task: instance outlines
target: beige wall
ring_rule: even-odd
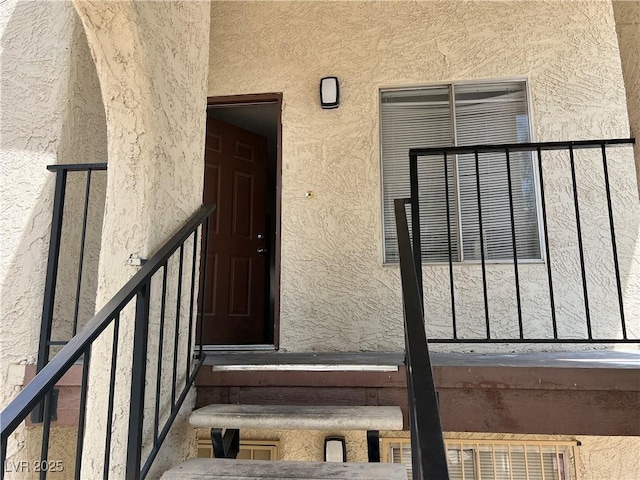
[[[209,95],[283,92],[283,115],[281,349],[296,351],[331,350],[395,350],[403,347],[398,267],[382,265],[378,93],[380,88],[473,79],[528,78],[535,140],[544,141],[628,136],[628,119],[612,9],[608,2],[362,2],[212,2]],[[567,161],[551,156],[544,176],[549,185],[548,204],[552,260],[556,268],[556,295],[563,298],[558,310],[560,335],[585,335],[582,295]],[[581,154],[578,169],[585,217],[601,219],[599,225],[583,225],[595,335],[616,335],[620,331],[611,262],[602,261],[603,238],[608,238],[601,165],[593,154]],[[640,216],[631,148],[626,147],[610,154],[623,284],[628,320],[637,335],[640,324],[640,270],[637,247]],[[522,299],[528,336],[549,336],[551,329],[544,265],[520,265]],[[480,268],[455,266],[458,320],[463,335],[481,335],[484,326]],[[497,265],[487,270],[493,331],[515,335],[517,327],[512,265]],[[432,335],[449,336],[448,267],[435,266],[425,269],[426,311]],[[331,74],[340,77],[342,105],[336,110],[322,111],[318,104],[318,79]],[[316,195],[305,199],[307,190]]]
[[[623,76],[625,81],[631,137],[640,138],[640,57],[638,53],[640,49],[640,1],[631,0],[629,1],[614,1],[613,5],[619,42]],[[636,172],[638,177],[638,181],[640,185],[640,140],[638,140],[635,147]]]
[[[0,410],[15,396],[21,386],[25,363],[34,363],[37,355],[53,198],[54,174],[46,170],[47,165],[65,163],[106,162],[106,120],[95,69],[79,19],[70,3],[8,1],[3,3],[0,17],[1,55],[2,71],[0,79],[0,122],[2,126],[0,176],[3,180],[0,185],[0,332]],[[19,428],[8,446],[8,460],[26,460],[24,448],[30,448],[32,435]],[[90,303],[96,278],[99,241],[87,249],[88,268],[85,272]],[[101,217],[90,225],[89,241],[100,236]],[[98,193],[91,205],[99,207],[100,180],[96,179],[94,193]],[[71,256],[62,252],[61,263],[73,269]],[[61,293],[69,306],[69,290]],[[68,219],[77,227],[79,223],[70,215]],[[54,439],[60,438],[54,430]]]
[[[2,37],[1,115],[2,133],[2,184],[0,188],[2,233],[0,279],[2,290],[0,294],[0,321],[2,406],[13,393],[11,383],[6,381],[7,365],[33,363],[37,354],[38,342],[55,175],[45,169],[47,165],[61,163],[106,162],[106,121],[96,74],[81,24],[70,3],[24,2],[13,1],[4,3],[0,33]],[[90,247],[87,252],[91,266],[85,277],[94,285],[97,253]],[[101,219],[89,229],[99,237]],[[99,193],[101,180],[96,178],[94,194]],[[75,223],[72,215],[67,215],[67,222]],[[71,259],[62,254],[62,264]],[[99,194],[93,203],[99,207]],[[69,305],[69,295],[63,295]]]

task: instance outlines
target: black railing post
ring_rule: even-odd
[[[177,283],[176,313],[174,333],[173,367],[171,397],[171,410],[173,411],[175,404],[177,383],[178,379],[177,372],[180,335],[180,322],[182,298],[183,271],[184,257],[184,243],[179,246],[179,263]]]
[[[618,296],[619,307],[623,339],[627,339],[627,333],[624,309],[622,289],[621,285],[619,263],[613,214],[611,196],[610,184],[605,144],[603,143],[601,147],[601,152],[603,164],[603,169],[607,200],[607,205],[611,237],[613,258],[615,272],[616,284]]]
[[[195,307],[195,292],[197,264],[197,248],[198,244],[197,239],[197,230],[193,232],[192,258],[191,273],[190,300],[188,330],[188,340],[187,357],[185,378],[189,377],[191,369],[191,364],[193,357],[192,347],[193,339],[193,333],[194,323],[198,320],[194,317]]]
[[[521,296],[519,279],[517,243],[513,196],[513,184],[511,172],[511,162],[509,149],[505,149],[505,153],[507,177],[509,204],[512,246],[515,287],[516,294],[517,312],[519,331],[519,338],[524,340],[524,330],[522,312]]]
[[[205,308],[205,304],[207,284],[208,246],[210,226],[210,215],[201,226],[201,238],[200,263],[201,267],[199,288],[198,295],[198,312],[199,310],[198,327],[199,359],[202,359],[203,355],[203,343],[204,339],[203,335]]]
[[[410,199],[411,210],[412,230],[411,232],[413,244],[413,256],[415,268],[418,278],[418,282],[421,300],[423,297],[422,260],[420,223],[419,193],[418,170],[418,166],[417,155],[410,154],[410,183],[411,201]]]
[[[477,150],[474,153],[476,180],[476,187],[478,211],[479,231],[479,235],[481,255],[481,260],[482,278],[485,316],[486,338],[491,339],[489,308],[488,303],[487,278],[486,273],[485,256],[484,233],[482,215],[481,184],[481,180],[479,164],[479,154]]]
[[[0,442],[0,462],[1,460],[0,469],[0,480],[4,480],[5,473],[6,467],[5,468],[6,462],[7,444],[7,440],[3,439]]]
[[[111,451],[112,426],[113,422],[114,398],[115,392],[118,345],[120,314],[115,315],[113,327],[112,353],[110,373],[110,378],[108,398],[107,417],[106,426],[103,474],[103,480],[108,480],[109,474]]]
[[[75,480],[80,480],[81,478],[82,456],[84,441],[86,417],[86,412],[88,388],[89,372],[91,353],[91,346],[88,346],[83,357],[83,363],[79,410],[77,435],[75,469]]]
[[[125,480],[138,480],[140,476],[141,458],[141,453],[143,442],[143,435],[145,392],[146,367],[147,361],[147,347],[149,324],[150,282],[146,282],[141,288],[136,298],[136,306],[133,348],[133,358],[131,384],[130,407],[126,468]]]
[[[406,199],[395,199],[394,204],[398,241],[403,299],[405,341],[405,356],[412,440],[413,451],[414,480],[448,480],[448,469],[437,397],[426,337],[422,299],[420,295],[417,273],[414,267],[406,215]]]
[[[444,166],[445,188],[446,215],[447,229],[448,261],[449,271],[450,295],[452,318],[452,324],[453,338],[457,340],[457,329],[455,303],[455,285],[453,267],[451,231],[451,219],[450,204],[449,187],[448,158],[447,153],[444,153]],[[458,241],[458,252],[462,246],[460,241]]]
[[[574,150],[573,146],[569,146],[569,154],[573,193],[577,235],[580,262],[580,266],[582,281],[587,333],[589,339],[593,339],[592,332],[590,313],[588,289],[584,255],[580,211],[578,195],[577,178],[576,174]]]
[[[38,355],[37,366],[38,373],[49,362],[51,332],[52,326],[60,249],[66,186],[67,180],[67,170],[63,169],[56,172],[56,177],[52,219],[44,293],[44,297]],[[42,404],[34,412],[32,420],[37,423],[42,421]]]
[[[165,263],[163,267],[162,288],[161,297],[159,330],[158,349],[157,353],[158,357],[157,362],[157,376],[155,400],[154,425],[154,446],[158,437],[159,427],[160,409],[161,387],[163,358],[164,340],[165,321],[168,272],[168,263]]]
[[[553,338],[557,340],[558,334],[556,312],[555,304],[553,283],[548,231],[548,225],[546,207],[546,202],[544,181],[542,161],[542,154],[541,147],[537,147],[537,156],[539,176],[542,214],[544,239],[548,282],[549,286],[550,306],[552,320]]]
[[[81,296],[83,272],[87,225],[91,188],[91,178],[92,170],[88,170],[86,179],[82,226],[82,230],[80,244],[76,290],[73,323],[73,334],[74,336],[77,332],[79,317],[78,319]]]

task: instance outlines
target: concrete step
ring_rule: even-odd
[[[208,352],[205,361],[205,365],[210,365],[214,372],[223,371],[318,371],[397,372],[399,366],[404,364],[404,352],[308,352],[304,353],[288,352],[266,352],[262,351],[246,352],[218,352]]]
[[[381,463],[345,463],[269,461],[195,458],[188,460],[164,473],[160,480],[267,480],[290,479],[319,480],[407,480],[407,474],[405,465]]]
[[[189,421],[192,426],[200,428],[261,429],[308,430],[403,430],[403,415],[400,407],[394,406],[337,406],[247,405],[212,404],[192,412]]]

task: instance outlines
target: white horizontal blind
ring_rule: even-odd
[[[383,183],[383,205],[385,262],[398,262],[393,199],[410,197],[409,163],[408,149],[453,145],[454,123],[458,145],[516,143],[530,141],[525,88],[524,82],[502,82],[493,84],[464,85],[381,92],[381,136]],[[481,259],[475,160],[473,154],[447,158],[452,261]],[[513,254],[506,159],[504,154],[480,154],[479,162],[485,257],[489,260],[513,260]],[[446,262],[449,258],[444,156],[418,158],[420,201],[421,244],[424,262]],[[510,160],[517,254],[519,259],[539,259],[540,253],[533,162],[530,154],[512,152]],[[451,95],[455,97],[455,123],[452,122]],[[462,234],[462,249],[459,248],[459,230]]]
[[[524,82],[508,83],[485,84],[477,86],[454,86],[455,98],[455,114],[458,146],[530,142]],[[506,153],[486,153],[479,155],[482,218],[483,222],[485,258],[491,260],[504,260],[513,258],[512,236]],[[540,250],[533,165],[531,154],[526,152],[510,152],[511,175],[517,254],[519,259],[540,259]],[[479,212],[477,193],[475,158],[473,154],[458,156],[459,190],[462,234],[465,260],[480,260]]]
[[[475,455],[475,451],[471,448],[453,448],[447,447],[447,456],[449,476],[450,480],[459,479],[473,479],[477,478]]]
[[[569,468],[569,458],[567,445],[517,443],[495,443],[487,442],[466,444],[453,442],[449,440],[446,443],[449,480],[570,480],[574,477],[573,468]],[[409,478],[411,478],[411,446],[409,440],[389,443],[390,450],[388,456],[389,461],[393,463],[403,463],[407,468]]]
[[[386,262],[398,262],[398,252],[393,199],[410,197],[409,152],[411,148],[451,146],[453,142],[450,100],[450,88],[446,86],[411,90],[381,92],[381,117],[384,237]],[[420,190],[421,243],[423,255],[426,261],[443,261],[448,260],[444,163],[442,157],[422,157],[419,162],[418,179]],[[448,160],[449,198],[452,234],[456,232],[457,217],[455,205],[455,173],[453,159]],[[452,238],[453,258],[457,260],[457,238]]]
[[[388,457],[392,463],[397,463],[404,464],[407,469],[407,474],[408,478],[412,478],[412,465],[411,446],[409,442],[403,442],[401,443],[393,443],[389,445],[390,452]]]

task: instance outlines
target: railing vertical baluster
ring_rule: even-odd
[[[37,363],[38,372],[49,362],[50,345],[57,278],[64,208],[67,177],[67,170],[61,169],[56,172],[55,188],[52,219],[49,246],[44,293],[44,297]],[[34,411],[32,418],[33,422],[41,422],[43,414],[43,404],[41,403]]]
[[[40,460],[41,464],[48,462],[49,445],[51,425],[51,402],[54,392],[52,388],[47,394],[44,401],[44,417],[42,421],[43,425],[41,452]],[[46,480],[47,474],[46,469],[41,469],[39,473],[39,480]]]
[[[166,261],[163,267],[162,289],[161,298],[158,347],[157,374],[154,419],[154,444],[156,443],[158,436],[158,429],[160,410],[161,387],[164,339],[165,311],[166,313],[166,296],[168,272],[168,264]]]
[[[488,296],[486,274],[485,256],[484,237],[482,214],[481,187],[480,178],[481,180],[479,165],[479,154],[477,150],[474,153],[476,177],[477,198],[478,208],[479,232],[480,242],[482,275],[483,291],[485,313],[486,335],[487,339],[491,339],[489,310],[488,303]]]
[[[85,191],[85,198],[83,212],[82,231],[81,236],[77,278],[73,323],[73,333],[74,337],[77,332],[79,309],[81,295],[83,271],[86,234],[88,213],[91,182],[91,175],[92,171],[90,168],[87,172]]]
[[[575,166],[574,152],[573,145],[569,147],[570,162],[575,212],[580,262],[583,290],[588,338],[592,340],[592,331],[590,314],[587,283],[584,256],[581,227],[579,202]]]
[[[196,262],[197,256],[197,231],[194,231],[193,236],[192,263],[191,269],[190,300],[188,327],[188,343],[187,350],[186,373],[185,378],[188,378],[190,373],[192,356],[192,342],[194,317],[195,299],[195,288],[197,264]]]
[[[0,442],[0,462],[1,460],[0,469],[0,480],[4,480],[7,451],[7,440],[3,439]]]
[[[519,279],[518,262],[515,221],[513,198],[513,189],[511,171],[510,153],[506,148],[505,153],[508,182],[509,205],[510,211],[511,230],[514,268],[515,285],[516,293],[517,308],[519,331],[519,338],[524,340],[524,334],[522,314],[521,299]]]
[[[413,247],[413,254],[414,262],[418,278],[418,282],[421,298],[423,299],[422,257],[421,242],[419,194],[418,167],[417,155],[410,154],[410,175],[411,216],[411,231]]]
[[[184,251],[184,244],[181,244],[179,251],[179,269],[177,283],[177,294],[176,317],[174,335],[173,369],[171,399],[171,410],[173,411],[175,404],[177,380],[177,370],[179,343],[179,336],[182,290],[182,286]]]
[[[542,162],[542,155],[541,148],[537,146],[537,155],[539,179],[540,185],[541,205],[542,211],[543,229],[548,279],[550,300],[550,305],[552,321],[553,335],[553,339],[558,339],[557,322],[552,275],[552,270],[550,252],[548,233],[548,228],[546,208],[545,187],[544,182]]]
[[[205,304],[207,284],[208,245],[210,222],[210,215],[206,220],[205,224],[202,225],[201,230],[202,242],[201,240],[202,249],[201,247],[200,259],[202,267],[201,275],[202,281],[200,285],[198,294],[199,298],[199,308],[200,312],[199,319],[199,357],[202,358],[203,352],[203,330],[204,326]]]
[[[621,324],[623,339],[627,340],[627,333],[623,301],[623,297],[620,278],[620,274],[616,239],[613,214],[611,198],[610,184],[605,144],[602,144],[601,149],[603,164],[604,176],[607,199],[607,204],[611,237],[613,258],[615,271],[616,285],[617,287]]]
[[[141,447],[143,443],[145,388],[149,321],[150,287],[150,278],[140,289],[136,296],[135,324],[133,346],[133,359],[131,385],[129,422],[126,469],[125,480],[138,480],[140,474],[141,458]]]
[[[105,451],[103,473],[103,479],[108,480],[109,476],[111,445],[113,417],[116,375],[117,357],[118,352],[119,330],[120,314],[118,313],[114,319],[111,363],[108,398],[107,417],[105,439]]]
[[[78,422],[75,466],[75,479],[78,480],[81,478],[82,454],[85,430],[88,381],[91,353],[91,345],[85,351],[83,358],[82,378],[81,385]]]
[[[448,158],[447,153],[444,153],[444,168],[445,186],[446,208],[447,231],[448,251],[449,276],[450,282],[450,293],[452,313],[452,322],[453,338],[457,340],[457,323],[455,307],[455,286],[453,270],[452,245],[451,238],[451,229],[450,206],[449,188],[448,169]],[[461,249],[460,241],[458,241],[458,249]]]

